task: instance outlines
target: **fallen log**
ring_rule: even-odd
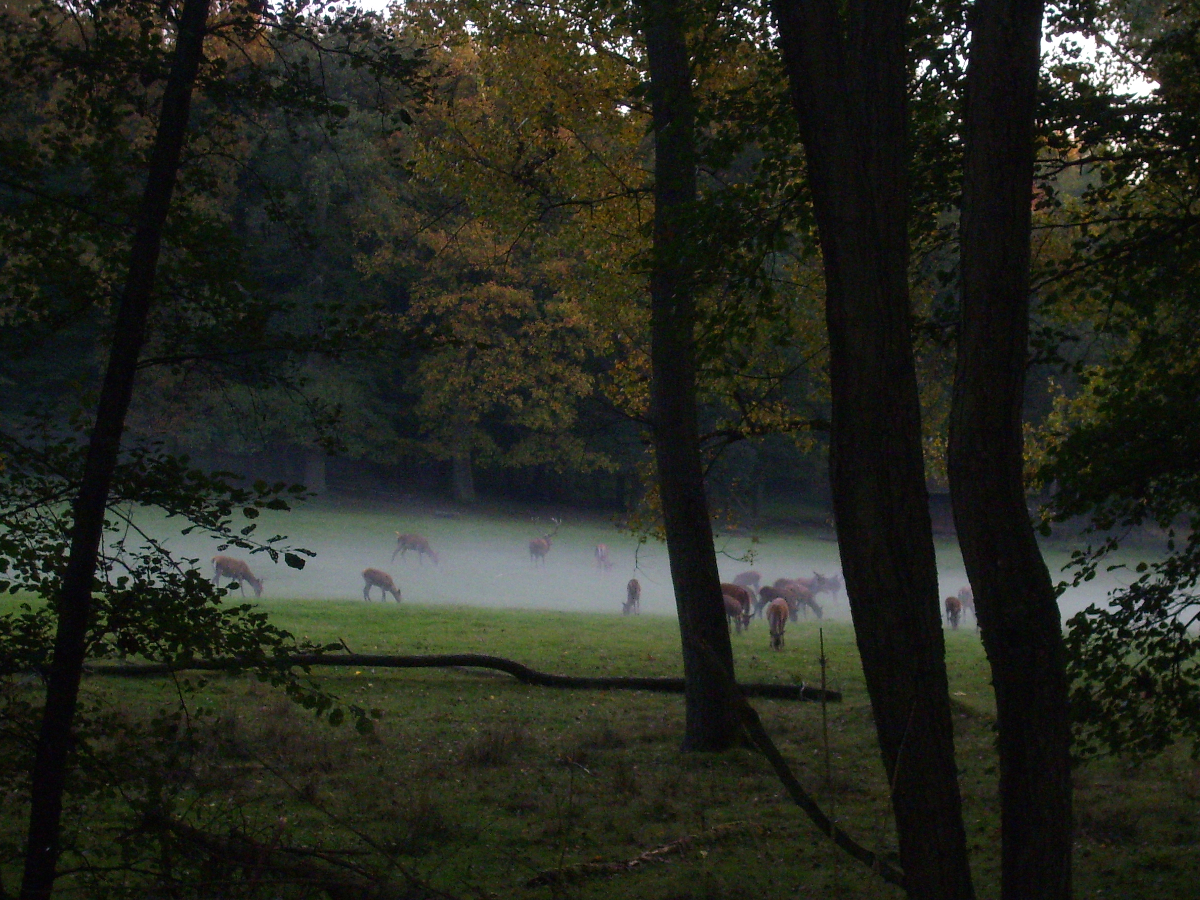
[[[162,675],[185,671],[238,671],[256,668],[332,667],[387,668],[485,668],[505,672],[523,683],[543,687],[597,690],[631,690],[666,693],[684,693],[684,679],[675,677],[566,676],[541,672],[507,658],[468,653],[437,655],[306,654],[259,660],[230,659],[189,661],[177,664],[146,664],[90,665],[86,671],[96,675],[130,677]],[[773,699],[812,701],[838,702],[842,699],[839,691],[826,691],[803,684],[781,684],[752,683],[738,685],[745,696]]]

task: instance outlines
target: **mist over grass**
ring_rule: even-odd
[[[290,544],[316,552],[302,571],[271,562],[269,556],[231,549],[228,554],[247,560],[255,573],[265,580],[264,599],[362,600],[362,571],[370,566],[390,573],[406,601],[422,604],[620,614],[628,580],[636,576],[642,587],[642,614],[674,616],[675,608],[665,545],[653,539],[642,542],[603,515],[563,509],[541,514],[334,497],[313,500],[288,513],[268,513],[257,518],[256,538],[287,534]],[[811,527],[758,533],[756,541],[745,535],[717,535],[716,544],[720,574],[725,581],[750,568],[760,572],[766,585],[781,577],[793,578],[840,572],[838,549],[831,530]],[[142,523],[178,556],[199,558],[200,569],[208,574],[218,545],[208,537],[179,535],[173,521],[146,515]],[[1094,581],[1067,591],[1059,602],[1064,618],[1094,602],[1103,602],[1109,591],[1132,580],[1128,569],[1101,573]],[[957,542],[944,536],[936,541],[940,596],[955,594],[967,582]],[[411,552],[392,561],[397,532],[423,534],[440,557],[437,566]],[[553,530],[550,514],[562,521],[543,566],[531,562],[528,542]],[[1053,577],[1059,581],[1074,545],[1060,540],[1043,548]],[[849,621],[849,610],[844,592],[836,600],[823,593],[818,598],[827,619]],[[612,568],[604,571],[596,566],[594,551],[598,543],[607,544]],[[1136,563],[1132,552],[1114,562]]]

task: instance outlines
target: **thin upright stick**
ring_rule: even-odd
[[[819,660],[821,673],[821,710],[823,742],[825,761],[825,776],[826,790],[831,792],[831,761],[828,734],[827,719],[827,709],[825,700],[826,678],[826,659],[823,640],[823,628],[819,628],[820,654]]]

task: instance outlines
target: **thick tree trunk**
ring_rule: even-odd
[[[883,759],[889,777],[907,891],[911,897],[945,900],[973,897],[957,778],[931,527],[923,466],[918,395],[909,324],[907,211],[906,4],[897,0],[776,0],[774,9],[805,150],[825,268],[832,385],[831,467],[834,509],[844,575]]]
[[[80,491],[74,502],[71,547],[56,608],[58,620],[53,659],[31,781],[31,807],[21,897],[25,900],[44,900],[50,896],[57,864],[63,792],[73,740],[72,731],[92,603],[91,596],[109,491],[117,459],[147,323],[161,244],[162,229],[168,212],[188,122],[192,90],[201,58],[209,0],[184,0],[172,66],[163,96],[160,119],[132,246],[129,273],[116,318],[109,361],[101,391]]]
[[[696,305],[693,292],[688,220],[696,199],[695,116],[690,64],[679,5],[675,0],[640,0],[648,58],[655,141],[655,204],[653,265],[650,282],[651,304],[652,411],[655,453],[671,571],[683,643],[686,715],[684,749],[710,752],[726,749],[740,741],[741,728],[736,712],[726,699],[721,673],[711,671],[697,644],[706,644],[733,676],[732,652],[721,593],[703,477],[697,420],[695,338]]]
[[[1027,347],[1035,92],[1040,61],[1042,0],[978,0],[974,9],[967,86],[964,187],[961,223],[962,314],[951,423],[949,470],[955,521],[992,671],[997,708],[1002,830],[1002,896],[1011,900],[1062,900],[1071,894],[1071,790],[1066,676],[1060,617],[1050,576],[1041,556],[1027,510],[1023,481],[1022,414]]]

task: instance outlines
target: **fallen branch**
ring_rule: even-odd
[[[721,682],[751,740],[759,751],[767,758],[779,779],[793,800],[808,816],[823,834],[827,836],[841,849],[865,865],[889,883],[904,888],[904,874],[881,857],[860,844],[830,820],[797,779],[763,725],[759,716],[712,649],[702,642],[695,642],[708,665],[720,674]]]
[[[555,884],[574,883],[590,878],[611,876],[633,870],[645,864],[662,860],[669,855],[682,852],[695,844],[712,842],[730,834],[742,834],[749,830],[757,830],[759,826],[742,822],[721,824],[700,835],[685,836],[660,847],[646,851],[629,860],[604,862],[587,862],[543,871],[527,881],[525,887],[531,888]]]
[[[371,668],[439,668],[464,667],[493,669],[506,672],[525,684],[555,688],[629,690],[680,694],[684,692],[684,679],[669,677],[590,677],[558,675],[541,672],[509,659],[481,654],[461,654],[406,656],[353,654],[306,654],[259,661],[233,659],[163,664],[92,665],[87,668],[91,674],[126,677],[164,675],[184,671],[235,671],[266,667],[282,668],[324,666]],[[800,685],[752,683],[739,686],[743,695],[772,699],[819,701],[823,696],[829,702],[841,701],[840,692]]]

